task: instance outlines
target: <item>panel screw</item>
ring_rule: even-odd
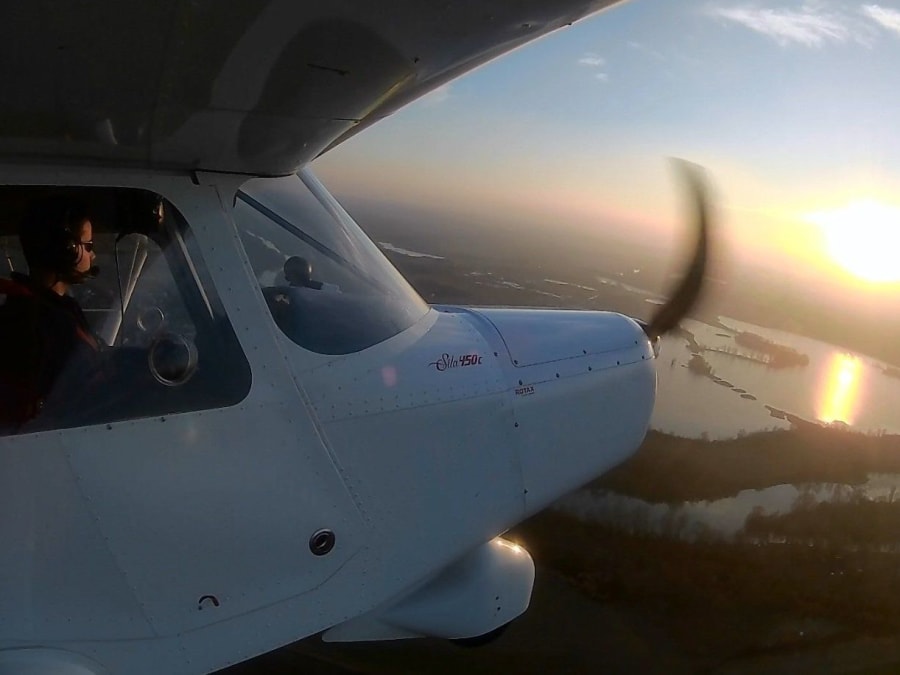
[[[323,556],[331,552],[335,544],[335,535],[330,529],[320,529],[310,537],[309,544],[310,551],[317,556]]]

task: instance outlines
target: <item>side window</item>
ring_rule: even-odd
[[[116,281],[115,287],[107,287],[101,298],[112,298],[105,308],[86,311],[94,329],[107,345],[148,348],[157,336],[164,332],[180,335],[192,341],[196,340],[198,317],[191,314],[170,267],[170,257],[166,256],[159,237],[152,239],[148,235],[131,233],[120,237],[118,241],[109,242],[109,282]],[[73,295],[82,301],[82,306],[88,305],[98,290],[82,284],[74,289]]]
[[[250,180],[238,194],[234,216],[245,249],[275,323],[289,339],[309,351],[331,355],[357,352],[383,341],[407,329],[427,312],[427,306],[389,262],[317,180],[307,171],[298,176]]]
[[[6,268],[0,276],[0,434],[24,433],[229,406],[245,398],[251,383],[250,368],[219,301],[189,226],[171,204],[153,194],[121,189],[51,190],[0,187],[0,209],[7,214],[20,207],[0,234]]]

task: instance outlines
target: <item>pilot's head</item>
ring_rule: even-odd
[[[68,196],[53,196],[39,199],[31,203],[20,226],[19,237],[31,277],[62,293],[69,284],[81,283],[90,277],[94,260],[92,225],[86,205],[76,198]]]
[[[310,285],[312,274],[312,266],[308,260],[299,256],[291,256],[285,262],[283,266],[284,275],[286,280],[290,286],[302,287]]]

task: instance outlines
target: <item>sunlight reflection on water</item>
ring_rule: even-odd
[[[676,335],[663,338],[658,365],[659,381],[656,407],[651,428],[681,436],[717,439],[732,438],[740,434],[790,427],[790,422],[771,413],[771,408],[793,414],[810,421],[844,424],[867,433],[900,433],[900,417],[895,413],[900,399],[900,378],[889,376],[890,368],[880,361],[853,353],[823,342],[720,316],[720,328],[690,320],[683,323],[703,350],[701,354],[714,370],[715,379],[690,372],[688,366],[691,356],[689,340]],[[809,357],[807,365],[773,368],[743,353],[745,349],[735,343],[735,335],[742,331],[750,332]]]
[[[840,422],[850,425],[854,423],[856,409],[858,405],[861,383],[862,364],[859,359],[851,355],[843,353],[834,353],[831,358],[826,376],[820,387],[821,398],[817,414],[817,418],[825,423]]]

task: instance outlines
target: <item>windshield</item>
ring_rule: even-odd
[[[250,180],[238,193],[234,213],[243,244],[274,320],[287,337],[305,349],[322,354],[343,354],[356,352],[383,341],[408,328],[427,312],[428,307],[313,175],[305,170],[297,176]]]

